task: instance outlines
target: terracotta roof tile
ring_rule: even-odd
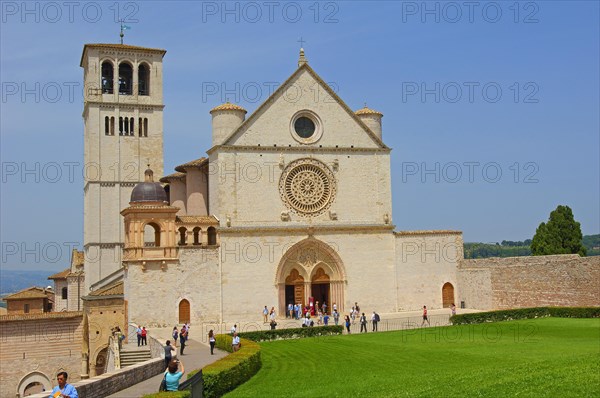
[[[186,168],[199,168],[207,164],[208,164],[208,158],[203,157],[186,163],[175,167],[175,170],[179,172],[184,173]]]
[[[378,115],[382,116],[384,115],[380,112],[369,108],[365,106],[366,107],[364,107],[360,109],[355,112],[356,115]]]
[[[49,294],[50,295],[55,293],[52,291],[37,287],[31,287],[22,290],[18,292],[3,298],[5,300],[31,299],[44,298],[48,298]]]
[[[246,109],[238,105],[230,103],[231,102],[227,102],[225,103],[217,106],[213,108],[210,112],[211,114],[216,111],[233,110],[238,111],[242,111],[245,113],[247,113]]]
[[[217,219],[213,216],[177,216],[176,219],[176,223],[191,223],[195,224],[199,223],[204,224],[214,223],[218,223]]]
[[[123,281],[118,281],[120,282],[115,283],[103,288],[94,291],[89,294],[89,296],[97,297],[108,296],[118,295],[122,295],[124,294]]]
[[[66,279],[66,278],[70,273],[71,269],[69,268],[67,268],[67,269],[52,275],[47,278],[47,279],[51,280],[60,279]]]
[[[175,180],[181,180],[185,178],[186,174],[185,172],[178,172],[171,174],[164,177],[159,180],[160,182],[164,183],[168,183]]]

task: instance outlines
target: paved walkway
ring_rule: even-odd
[[[205,366],[216,361],[222,357],[226,356],[226,352],[215,349],[214,355],[210,356],[210,348],[208,344],[200,341],[199,336],[193,336],[193,327],[190,331],[190,336],[186,345],[183,356],[179,356],[179,344],[177,348],[178,357],[184,365],[186,374],[185,372],[181,381],[184,381],[187,377],[187,373]],[[158,375],[109,396],[111,398],[138,398],[144,395],[158,392],[159,387],[163,378],[163,373]],[[170,336],[170,330],[167,328],[158,328],[154,329],[147,329],[150,334],[162,342],[166,341]]]

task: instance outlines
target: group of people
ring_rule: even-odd
[[[180,346],[180,355],[184,355],[184,350],[186,346],[189,337],[189,333],[190,325],[186,322],[181,328],[179,331],[175,325],[172,332],[172,336],[174,340],[174,344],[176,348],[177,346],[177,340],[179,340]]]
[[[147,331],[145,327],[141,327],[140,329],[139,325],[136,330],[137,339],[137,343],[138,347],[141,346],[147,345]]]

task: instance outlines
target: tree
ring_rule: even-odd
[[[582,243],[582,235],[580,223],[575,221],[572,211],[568,206],[559,205],[555,210],[551,212],[547,223],[542,222],[537,229],[531,243],[532,255],[572,254],[586,255],[586,250]]]

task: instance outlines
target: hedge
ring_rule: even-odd
[[[240,338],[241,348],[238,352],[233,352],[231,344],[233,338],[228,335],[216,335],[216,347],[232,353],[227,356],[203,368],[204,394],[206,398],[220,397],[248,380],[259,371],[262,365],[260,353],[260,346],[256,343],[250,340]],[[194,375],[198,371],[196,370],[189,374],[188,378]]]
[[[577,318],[600,318],[600,307],[535,307],[533,308],[525,308],[475,313],[456,315],[450,317],[450,321],[453,325],[470,324],[474,324],[488,322],[493,322],[546,317]]]
[[[190,398],[191,396],[191,391],[187,390],[183,390],[185,391],[169,392],[162,392],[145,395],[144,394],[143,398]]]
[[[343,326],[337,326],[333,325],[329,326],[309,327],[288,329],[268,330],[238,333],[239,337],[258,342],[270,341],[284,339],[291,339],[311,337],[338,335],[343,333]]]

